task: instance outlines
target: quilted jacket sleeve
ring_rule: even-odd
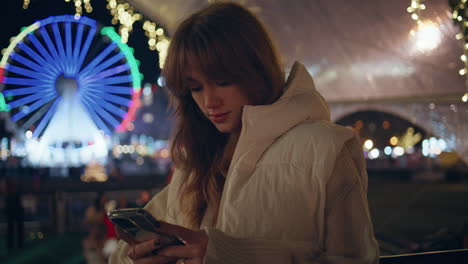
[[[243,239],[233,238],[214,228],[206,229],[209,238],[204,264],[264,264],[310,263],[347,264],[365,264],[378,263],[379,252],[377,243],[374,237],[373,229],[369,214],[366,195],[367,185],[367,175],[362,170],[363,166],[359,166],[353,158],[346,146],[338,157],[335,166],[326,186],[326,203],[325,214],[323,250],[319,255],[306,257],[295,255],[294,246],[284,241]]]
[[[359,161],[353,160],[351,153],[346,145],[337,159],[333,173],[327,184],[325,218],[325,241],[324,245],[325,249],[319,261],[321,263],[378,263],[379,250],[374,235],[368,208],[367,195],[367,175],[365,170],[360,171]]]

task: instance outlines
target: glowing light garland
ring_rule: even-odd
[[[23,9],[27,9],[29,7],[30,1],[31,0],[24,0],[23,3]]]
[[[466,76],[465,83],[466,92],[462,95],[461,99],[464,103],[468,102],[468,19],[466,15],[467,11],[467,0],[449,0],[449,4],[452,8],[453,12],[452,17],[456,24],[460,24],[461,32],[455,36],[457,40],[463,39],[464,43],[463,44],[464,49],[463,54],[460,58],[464,64],[464,68],[459,70],[459,75]],[[422,11],[426,9],[426,6],[423,4],[424,0],[411,0],[411,5],[407,8],[407,12],[411,14],[411,18],[417,22],[418,27],[422,27],[423,23],[421,19],[421,15]],[[412,35],[417,34],[413,31],[410,31]]]
[[[134,23],[138,21],[143,21],[143,29],[145,30],[145,34],[148,38],[148,46],[150,50],[157,50],[159,53],[159,67],[163,69],[164,62],[166,57],[169,44],[169,40],[167,36],[165,36],[165,32],[163,28],[157,26],[156,23],[149,20],[144,20],[142,15],[136,11],[132,6],[122,0],[107,0],[108,4],[107,7],[113,17],[111,23],[115,25],[119,24],[119,33],[122,38],[122,42],[126,43],[130,34],[133,30]]]
[[[111,21],[113,25],[119,25],[118,31],[123,43],[127,43],[130,35],[133,30],[134,23],[138,21],[143,21],[143,29],[145,30],[145,34],[148,38],[148,46],[150,50],[157,50],[159,54],[159,67],[163,69],[164,62],[167,55],[167,51],[170,41],[162,27],[158,27],[155,23],[149,20],[143,19],[142,14],[136,12],[134,8],[123,0],[105,0],[108,2],[107,7],[113,17]],[[82,14],[83,8],[90,14],[93,10],[90,0],[73,0],[75,7],[75,18],[79,18]],[[24,0],[23,4],[23,8],[26,9],[29,7],[30,0]],[[71,2],[71,0],[65,0],[65,2]]]
[[[464,103],[468,102],[468,58],[467,60],[468,54],[468,18],[466,13],[467,11],[467,0],[451,0],[449,2],[453,10],[452,17],[455,23],[459,24],[461,31],[462,32],[456,35],[456,39],[463,40],[464,47],[464,51],[460,58],[464,64],[464,68],[460,69],[459,72],[460,75],[464,75],[466,77],[465,81],[465,85],[466,91],[461,99]]]
[[[424,0],[411,0],[411,5],[407,8],[407,12],[411,14],[411,18],[416,21],[419,26],[422,22],[421,17],[421,12],[426,9],[426,6],[423,4]]]

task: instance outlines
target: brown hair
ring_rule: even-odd
[[[177,29],[171,41],[163,72],[171,97],[178,121],[171,148],[171,153],[175,166],[185,172],[183,183],[181,187],[181,196],[180,205],[188,220],[188,224],[194,228],[198,228],[208,205],[219,206],[220,199],[224,184],[224,178],[221,174],[220,167],[226,158],[224,151],[229,135],[220,133],[198,108],[185,82],[186,75],[193,67],[212,80],[222,80],[239,84],[255,105],[271,104],[280,96],[285,82],[284,74],[277,55],[276,50],[268,34],[261,22],[249,11],[238,4],[230,3],[214,3],[185,19]],[[233,157],[227,157],[228,161]]]

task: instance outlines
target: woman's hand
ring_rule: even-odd
[[[174,225],[160,221],[160,226],[156,231],[177,236],[184,241],[185,245],[183,246],[169,246],[161,245],[158,239],[138,243],[123,231],[117,229],[117,232],[120,238],[125,240],[129,245],[128,255],[134,262],[134,264],[157,264],[174,263],[176,260],[178,264],[202,264],[208,242],[208,237],[204,231],[194,231],[180,226]]]
[[[174,235],[180,238],[184,241],[185,245],[183,246],[168,246],[158,251],[157,255],[163,257],[161,256],[170,257],[174,257],[178,259],[177,263],[182,264],[199,264],[203,263],[203,259],[205,255],[208,242],[208,237],[204,231],[194,231],[180,226],[169,224],[170,223],[161,222],[160,228],[157,229],[158,232]]]
[[[164,246],[160,244],[159,239],[155,239],[142,242],[138,242],[134,240],[131,236],[121,229],[116,226],[115,228],[118,239],[124,240],[129,246],[127,254],[129,258],[133,260],[134,264],[138,264],[168,263],[174,263],[178,258],[164,256],[160,256],[156,255],[158,250]]]

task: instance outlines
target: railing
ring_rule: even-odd
[[[383,264],[430,264],[434,263],[441,264],[450,264],[452,263],[457,264],[468,263],[468,249],[460,249],[458,250],[450,250],[429,252],[417,253],[397,255],[384,256],[380,257],[380,263]]]

